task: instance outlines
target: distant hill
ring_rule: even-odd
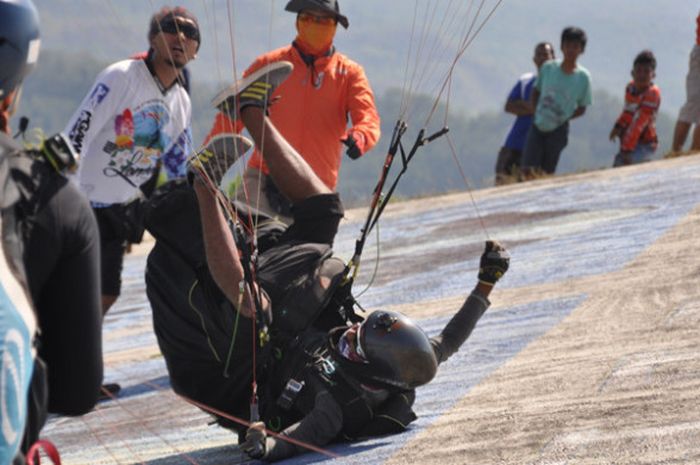
[[[450,130],[449,135],[422,147],[412,162],[397,192],[398,196],[410,197],[466,189],[465,185],[447,140],[448,136],[456,150],[457,159],[472,187],[491,185],[496,156],[513,118],[499,110],[473,115],[457,110],[451,110],[448,119]],[[18,115],[29,115],[32,127],[40,127],[47,133],[61,131],[74,110],[91,86],[95,76],[107,64],[89,56],[63,52],[45,51],[41,58],[41,67],[27,81]],[[572,122],[569,145],[563,153],[558,172],[570,172],[610,166],[617,147],[607,140],[607,134],[621,108],[622,95],[613,96],[599,89],[594,96],[594,104],[583,117]],[[367,198],[376,183],[399,111],[402,96],[400,89],[390,89],[376,98],[382,121],[382,138],[374,150],[357,161],[344,158],[340,176],[340,192],[349,202],[357,202]],[[210,126],[215,114],[208,101],[216,88],[212,85],[195,81],[192,91],[193,109],[193,130],[196,143],[200,143]],[[659,155],[668,149],[674,119],[663,112],[658,119],[658,126],[662,139]],[[435,99],[431,96],[418,95],[413,97],[413,114],[427,114]],[[407,151],[415,139],[421,120],[413,117],[409,122],[409,130],[403,139]],[[431,133],[441,128],[445,107],[440,105],[427,132]],[[394,173],[400,169],[400,159],[396,159]]]
[[[667,151],[677,107],[683,99],[687,57],[692,42],[697,4],[683,0],[668,3],[657,0],[615,2],[615,12],[602,0],[575,3],[539,0],[535,9],[530,1],[503,2],[456,68],[450,95],[449,137],[471,186],[491,185],[495,159],[512,119],[501,111],[507,93],[521,72],[531,70],[531,45],[545,37],[557,43],[561,26],[574,23],[586,28],[590,40],[582,61],[594,76],[594,104],[581,119],[572,122],[570,141],[560,160],[559,173],[610,166],[616,147],[606,139],[610,128],[620,110],[624,88],[634,54],[643,47],[656,49],[659,62],[657,81],[662,87],[662,113],[659,118],[660,154]],[[33,127],[41,127],[48,133],[61,131],[98,73],[105,65],[146,48],[146,28],[155,3],[141,0],[36,0],[42,19],[43,47],[37,71],[27,79],[20,114],[29,114]],[[340,190],[346,200],[356,201],[367,197],[375,183],[399,112],[404,81],[421,81],[408,122],[411,127],[404,143],[410,145],[434,101],[450,50],[425,48],[420,57],[432,66],[415,67],[416,74],[407,74],[405,65],[415,4],[423,14],[428,5],[447,5],[439,0],[429,3],[392,0],[341,0],[341,6],[350,18],[351,30],[338,32],[338,47],[363,63],[375,89],[382,122],[383,138],[374,150],[356,162],[345,158],[341,172]],[[208,99],[233,74],[227,5],[232,5],[237,74],[261,51],[286,43],[294,35],[293,16],[283,11],[283,3],[257,0],[225,2],[181,1],[196,13],[204,32],[204,41],[198,59],[190,65],[193,73],[193,130],[196,143],[201,142],[215,116]],[[411,196],[466,189],[445,137],[421,149],[398,191],[398,196]],[[429,131],[438,129],[445,109],[438,110]],[[640,27],[654,17],[654,29]],[[420,54],[413,48],[413,60]],[[275,11],[270,21],[271,3]]]
[[[468,188],[459,172],[462,168],[471,188],[493,185],[494,168],[496,157],[514,117],[502,113],[491,112],[472,116],[462,113],[451,113],[449,136],[454,147],[459,165],[455,162],[447,137],[443,137],[421,148],[411,163],[408,171],[401,181],[397,194],[405,196],[428,195],[437,192],[460,191]],[[621,109],[622,97],[614,97],[603,91],[596,91],[594,95],[594,104],[583,117],[572,121],[568,145],[562,154],[557,172],[564,173],[611,167],[618,146],[609,141],[607,136]],[[400,96],[398,91],[389,91],[379,99],[379,109],[382,116],[382,139],[373,152],[356,161],[345,158],[341,171],[340,191],[347,200],[358,200],[367,197],[376,183],[386,154],[395,121],[390,116],[398,113]],[[671,135],[674,119],[662,112],[657,119],[659,134]],[[411,127],[403,140],[408,150],[415,139],[418,127]],[[670,137],[664,137],[655,157],[659,158],[670,148]],[[426,108],[433,102],[428,97],[419,96],[417,106]],[[401,161],[396,159],[394,173],[400,169]],[[430,133],[440,129],[439,124],[426,132]]]
[[[589,44],[581,61],[592,73],[595,88],[617,95],[623,92],[635,54],[646,47],[655,50],[659,62],[657,82],[663,91],[663,109],[675,115],[684,98],[684,83],[689,53],[694,40],[698,3],[691,0],[588,0],[584,1],[538,0],[509,0],[503,2],[467,51],[456,70],[452,90],[452,105],[468,114],[499,110],[507,91],[517,76],[532,69],[531,57],[534,44],[545,39],[553,42],[558,50],[562,27],[573,24],[583,27],[588,32]],[[339,49],[363,64],[378,95],[403,84],[409,47],[413,44],[412,55],[415,60],[422,30],[444,31],[438,47],[424,49],[422,72],[427,68],[444,71],[458,41],[447,34],[443,16],[449,4],[456,14],[454,20],[463,30],[481,2],[434,0],[340,0],[341,9],[350,19],[349,31],[339,29],[336,42]],[[199,18],[204,37],[198,60],[193,64],[194,80],[219,84],[229,80],[233,73],[232,55],[236,57],[236,69],[240,72],[259,53],[288,43],[295,36],[293,15],[284,11],[285,1],[241,0],[181,0],[181,4],[191,9]],[[44,47],[78,53],[88,53],[102,62],[111,62],[146,48],[146,35],[149,17],[162,2],[136,0],[34,0],[41,14]],[[417,91],[432,94],[435,81]],[[485,0],[483,12],[489,11],[497,0]],[[465,14],[472,4],[471,14]],[[414,11],[417,17],[414,30]]]

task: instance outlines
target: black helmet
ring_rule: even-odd
[[[414,322],[401,313],[390,311],[375,311],[370,314],[357,331],[356,339],[357,351],[366,361],[351,361],[342,356],[337,350],[331,350],[333,357],[346,372],[361,381],[377,387],[398,388],[404,390],[411,389],[425,384],[432,380],[436,373],[438,364],[429,338]],[[331,349],[336,349],[334,338],[331,336]]]
[[[337,0],[290,0],[287,4],[285,8],[286,11],[297,13],[301,12],[302,10],[313,9],[330,12],[334,14],[338,22],[346,29],[349,27],[349,22],[346,16],[342,15],[340,12],[339,5]]]
[[[31,0],[0,0],[0,99],[4,98],[21,84],[24,77],[32,71],[38,58],[39,48],[39,25],[38,14]]]

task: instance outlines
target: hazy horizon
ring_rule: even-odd
[[[656,81],[662,92],[662,109],[674,115],[684,100],[688,56],[694,42],[697,3],[686,0],[663,1],[659,0],[619,0],[611,4],[602,0],[575,2],[514,0],[502,2],[457,66],[452,85],[452,107],[471,115],[481,112],[500,112],[507,93],[520,74],[533,70],[531,58],[533,45],[542,40],[552,41],[558,51],[559,35],[563,27],[573,24],[586,29],[590,40],[580,61],[592,74],[594,88],[604,90],[622,99],[632,61],[638,51],[649,47],[656,53],[658,62]],[[238,74],[261,52],[288,44],[295,35],[293,15],[284,11],[285,1],[262,2],[258,0],[218,1],[187,0],[178,2],[193,11],[199,18],[203,41],[199,56],[191,65],[194,79],[219,85],[230,82],[234,71]],[[440,1],[360,0],[340,0],[341,11],[351,20],[347,31],[339,27],[336,37],[337,48],[363,65],[378,96],[388,89],[402,86],[406,76],[406,58],[411,43],[415,60],[417,45],[411,38],[411,24],[417,10],[416,37],[424,24],[433,18],[433,28],[448,4]],[[103,62],[110,63],[147,47],[146,35],[149,16],[163,4],[151,0],[35,0],[42,20],[42,45],[45,50],[58,50],[90,55]],[[457,41],[452,39],[443,57],[433,70],[432,57],[425,57],[417,72],[446,70],[445,63],[453,57]],[[490,11],[497,1],[484,1],[483,12]],[[427,83],[424,91],[434,94],[438,77],[433,84]],[[469,5],[466,1],[458,19],[474,17],[463,13]],[[451,38],[443,36],[441,45]],[[480,2],[472,2],[475,11]]]

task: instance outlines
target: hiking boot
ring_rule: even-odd
[[[266,110],[271,101],[271,96],[274,91],[287,77],[293,69],[292,63],[285,61],[279,61],[267,65],[223,90],[216,95],[212,102],[217,109],[225,114],[232,120],[238,119],[241,110],[247,106],[256,106]]]
[[[225,174],[232,165],[252,147],[253,143],[248,139],[236,133],[221,133],[211,138],[208,144],[191,158],[189,160],[188,173],[194,173],[208,179],[216,186],[220,186],[221,181]]]

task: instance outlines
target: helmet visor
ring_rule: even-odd
[[[338,341],[338,352],[346,359],[355,362],[368,363],[360,344],[360,335],[361,327],[359,324],[355,324],[346,330],[341,336]]]

